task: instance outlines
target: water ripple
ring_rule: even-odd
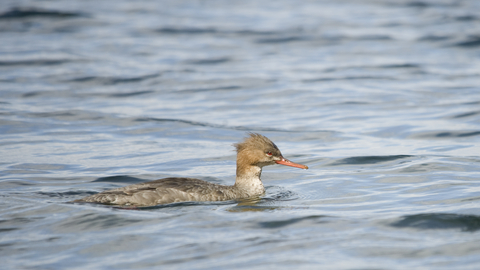
[[[132,77],[110,77],[94,76],[80,77],[67,80],[67,82],[84,83],[96,84],[105,85],[113,85],[123,83],[134,83],[139,82],[150,79],[158,77],[162,75],[157,73],[155,74],[151,74],[142,76]]]
[[[412,228],[424,230],[435,229],[459,229],[466,232],[474,232],[480,230],[480,216],[472,215],[449,214],[447,213],[430,213],[424,214],[408,215],[403,217],[399,220],[389,224],[394,227],[403,228]]]
[[[345,165],[354,165],[371,164],[375,164],[392,161],[402,159],[407,159],[412,158],[415,156],[407,155],[395,155],[393,156],[368,156],[354,157],[350,157],[335,161],[333,161],[335,162],[328,164],[332,166]]]
[[[7,66],[5,67],[12,66],[46,66],[59,65],[67,63],[74,61],[70,59],[21,59],[23,60],[18,60],[0,61],[0,66]]]
[[[17,7],[11,9],[11,10],[0,14],[0,19],[20,19],[34,17],[52,18],[65,19],[77,17],[87,17],[88,15],[84,13],[78,12],[73,12],[61,11],[45,9],[29,7]]]
[[[461,47],[465,48],[469,48],[478,47],[480,46],[480,36],[472,36],[470,37],[469,37],[465,40],[454,44],[453,46]]]
[[[321,224],[326,223],[325,218],[329,218],[329,216],[319,215],[315,215],[313,216],[308,216],[283,220],[271,221],[259,222],[258,224],[261,228],[274,229],[281,228],[293,225],[298,225],[298,223],[309,223],[307,224],[302,224],[305,226],[309,226]]]

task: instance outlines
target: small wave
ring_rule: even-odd
[[[410,68],[420,68],[420,65],[416,64],[412,64],[407,63],[403,64],[399,64],[383,65],[379,67],[382,68],[388,68],[392,69],[403,68],[401,69]]]
[[[392,36],[386,35],[371,34],[369,35],[362,35],[357,37],[353,37],[353,39],[360,40],[371,40],[375,41],[375,40],[379,41],[386,40],[393,40],[394,38],[390,37]]]
[[[130,226],[135,223],[142,222],[142,220],[140,219],[127,218],[123,216],[118,216],[114,214],[94,213],[87,213],[82,215],[75,215],[65,219],[57,224],[55,224],[55,227],[64,231],[69,231],[73,232],[93,230],[104,229],[110,229],[118,227]]]
[[[18,230],[21,228],[1,228],[0,231],[0,233],[4,233],[9,232],[16,230]],[[2,247],[4,247],[12,244],[2,244]]]
[[[463,41],[453,44],[453,46],[462,47],[467,48],[476,47],[480,46],[480,36],[471,36],[473,37],[469,37],[467,40]]]
[[[178,35],[191,35],[212,34],[233,35],[256,36],[267,36],[271,35],[280,34],[280,32],[273,31],[249,30],[221,30],[216,28],[210,27],[200,28],[202,27],[182,27],[169,26],[163,27],[154,31],[161,34]]]
[[[240,30],[235,32],[236,34],[249,36],[250,35],[254,36],[263,35],[265,36],[270,35],[278,34],[280,32],[270,31],[252,30]]]
[[[61,170],[65,170],[70,169],[72,165],[61,164],[41,163],[22,163],[20,164],[16,164],[9,167],[11,169],[15,169],[29,171],[44,171]]]
[[[34,222],[37,220],[42,219],[41,217],[35,217],[31,218],[23,217],[15,217],[13,218],[0,220],[0,225],[3,227],[10,226],[14,226],[18,224],[25,224],[29,223]],[[17,229],[16,227],[15,229]]]
[[[460,16],[456,16],[454,19],[458,21],[472,21],[479,20],[479,17],[478,16],[470,15],[462,15]]]
[[[390,224],[391,226],[399,228],[431,229],[459,229],[468,232],[472,232],[480,230],[480,216],[472,215],[449,214],[443,213],[428,213],[430,214],[425,214],[409,215],[401,217],[401,219]]]
[[[429,6],[429,4],[425,2],[419,1],[414,1],[406,3],[406,6],[410,7],[421,8],[425,8]]]
[[[294,133],[311,132],[326,132],[324,131],[310,131],[302,130],[296,131],[280,129],[272,128],[244,127],[246,126],[231,126],[214,124],[210,123],[193,121],[190,120],[176,119],[160,118],[146,117],[137,118],[133,121],[144,122],[173,122],[182,123],[195,126],[208,127],[225,129],[229,129],[242,131],[261,132],[290,132]]]
[[[20,60],[4,61],[0,61],[0,66],[44,66],[59,65],[70,62],[72,61],[68,59],[32,59],[30,60]]]
[[[433,41],[431,42],[442,41],[447,40],[452,38],[451,36],[439,35],[432,35],[431,34],[423,36],[418,39],[420,41]]]
[[[310,216],[296,218],[292,218],[283,220],[272,221],[260,222],[257,223],[259,227],[263,228],[274,229],[285,227],[295,224],[299,223],[306,222],[310,224],[317,224],[326,223],[325,218],[329,217],[330,216],[322,215],[314,215]]]
[[[480,104],[480,99],[479,101],[475,101],[467,102],[463,103],[463,105],[475,105]]]
[[[352,157],[341,159],[332,163],[333,164],[329,164],[333,166],[340,165],[352,165],[371,164],[375,164],[392,161],[396,160],[410,158],[414,156],[408,155],[395,155],[393,156],[366,156]]]
[[[218,31],[214,28],[204,28],[184,27],[165,27],[158,29],[155,31],[164,34],[189,34],[187,35],[196,34],[208,34],[217,33]]]
[[[37,8],[29,7],[17,7],[10,10],[1,14],[0,15],[0,19],[19,19],[31,17],[59,18],[87,17],[87,15],[83,13],[75,12],[71,12],[51,10]]]
[[[311,83],[309,82],[314,82],[333,81],[352,80],[396,80],[396,79],[392,77],[376,76],[347,76],[343,77],[339,77],[335,78],[331,77],[320,78],[312,79],[306,79],[302,80],[302,82]]]
[[[447,139],[454,138],[471,137],[480,135],[480,131],[470,131],[466,132],[450,131],[441,131],[437,132],[429,132],[419,133],[412,136],[412,138],[431,139]]]
[[[419,8],[423,8],[436,7],[434,6],[441,7],[450,7],[458,5],[457,2],[453,1],[450,3],[446,1],[411,1],[404,4],[408,7]]]
[[[90,83],[108,85],[113,85],[123,83],[133,83],[138,82],[149,79],[158,77],[162,74],[155,73],[157,74],[151,74],[142,76],[134,77],[126,77],[128,78],[120,77],[107,77],[93,76],[81,77],[68,80],[66,81],[69,82],[86,83]]]
[[[125,97],[129,97],[141,95],[150,94],[155,92],[150,90],[146,90],[144,91],[139,91],[124,93],[119,93],[111,94],[108,96],[113,97],[118,97],[122,98]]]
[[[179,90],[179,91],[187,93],[189,92],[194,93],[200,92],[217,91],[223,91],[238,90],[243,88],[240,86],[234,85],[230,85],[232,86],[221,86],[217,87],[201,88],[191,88],[183,90]]]
[[[263,198],[262,196],[261,201],[266,201],[264,202],[273,201],[288,201],[298,199],[298,195],[294,192],[287,190],[282,187],[272,186],[268,187],[267,188],[267,193]]]
[[[298,41],[302,41],[309,40],[305,37],[299,36],[290,36],[286,37],[279,37],[265,38],[261,38],[256,40],[256,43],[262,44],[275,43],[286,43]]]
[[[453,119],[458,118],[464,118],[473,116],[478,115],[480,114],[480,111],[475,111],[473,112],[469,112],[456,115],[452,117]]]
[[[78,110],[71,110],[67,111],[63,110],[61,111],[48,112],[34,113],[27,113],[25,116],[33,118],[43,118],[54,119],[64,121],[99,121],[108,117],[98,112],[94,112]]]
[[[69,198],[69,199],[73,197],[84,197],[96,194],[99,192],[85,191],[67,191],[65,192],[37,192],[36,194],[42,195],[43,196],[47,196],[51,198]]]
[[[227,57],[223,57],[219,58],[213,58],[194,60],[190,60],[186,62],[188,63],[198,65],[208,65],[219,64],[231,61],[231,59]]]
[[[143,117],[139,118],[136,118],[131,121],[138,122],[173,122],[182,123],[194,126],[207,127],[222,129],[241,131],[252,132],[265,132],[288,133],[293,133],[306,135],[306,133],[312,133],[307,135],[313,134],[322,136],[325,134],[331,134],[333,131],[325,130],[308,130],[304,129],[294,130],[290,130],[277,128],[259,127],[236,126],[232,126],[216,124],[211,123],[194,121],[181,119],[156,118],[150,117]]]
[[[96,179],[91,182],[104,182],[123,183],[131,184],[143,182],[147,181],[147,180],[129,176],[123,175],[118,175],[116,176],[101,177]]]

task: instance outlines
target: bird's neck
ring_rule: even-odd
[[[242,190],[246,192],[251,196],[256,195],[260,195],[264,193],[265,189],[260,178],[261,176],[262,168],[258,166],[254,165],[249,165],[242,163],[237,159],[237,167],[236,176],[235,187]]]

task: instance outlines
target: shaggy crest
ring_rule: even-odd
[[[270,152],[275,156],[283,156],[278,148],[271,140],[264,136],[260,134],[256,133],[248,133],[249,137],[245,138],[244,142],[234,144],[235,148],[236,146],[237,153],[239,153],[246,149],[253,149],[260,150],[266,153],[266,152]]]

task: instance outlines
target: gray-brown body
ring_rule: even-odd
[[[294,163],[284,158],[275,144],[267,138],[259,134],[251,133],[249,137],[243,142],[235,144],[237,151],[237,165],[236,180],[233,186],[220,185],[193,178],[166,178],[148,182],[136,184],[120,188],[109,190],[74,201],[75,202],[86,202],[119,205],[144,206],[153,206],[155,205],[189,201],[221,201],[247,198],[262,195],[265,191],[264,187],[260,178],[263,166],[279,164],[306,169],[309,167],[303,165]]]
[[[257,195],[262,195],[265,189],[261,189],[256,192],[252,193],[247,190],[243,190],[234,185],[232,186],[220,185],[193,178],[165,178],[158,180],[136,184],[106,191],[83,198],[73,202],[87,202],[120,205],[149,206],[188,201],[218,201],[231,200],[251,197]]]

